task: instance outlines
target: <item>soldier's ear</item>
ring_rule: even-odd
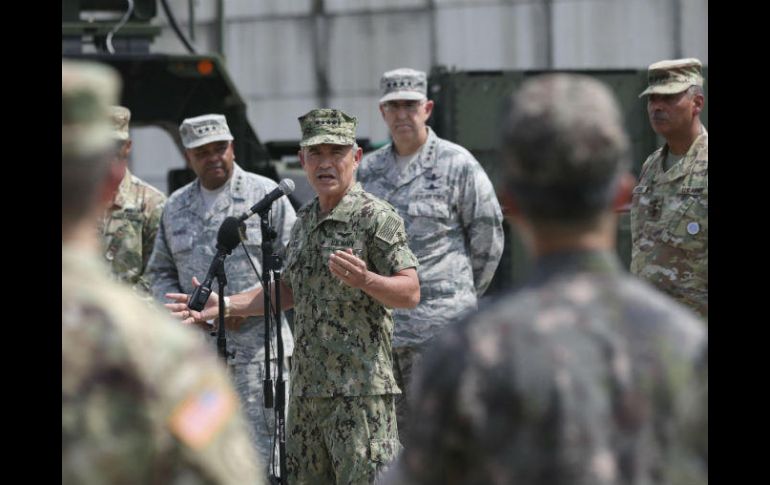
[[[507,218],[512,219],[520,218],[522,215],[518,204],[515,198],[509,190],[504,189],[498,194],[498,198],[500,202],[503,215]]]
[[[111,161],[109,164],[109,168],[104,176],[99,196],[99,202],[102,207],[106,208],[110,207],[125,174],[126,166],[124,162],[116,161]]]
[[[305,165],[305,162],[303,150],[301,147],[299,151],[298,150],[298,155],[300,162],[301,167],[304,169]]]
[[[636,184],[636,178],[630,173],[626,173],[622,175],[615,191],[615,195],[613,199],[613,210],[616,212],[623,212],[628,211],[630,207],[633,189]]]

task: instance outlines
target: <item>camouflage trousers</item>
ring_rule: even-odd
[[[371,484],[400,452],[393,395],[322,397],[293,397],[289,404],[289,414],[287,420],[287,459],[288,481],[291,485],[316,484]]]
[[[402,442],[405,441],[407,429],[409,410],[410,389],[414,366],[419,362],[423,349],[422,347],[405,346],[401,347],[393,348],[393,358],[394,376],[398,386],[403,393],[395,396],[395,402],[399,436]]]
[[[278,447],[276,442],[274,447],[275,417],[275,408],[268,409],[264,407],[263,381],[265,377],[265,368],[264,361],[255,359],[248,363],[231,365],[230,368],[233,385],[237,390],[241,403],[243,412],[249,424],[249,432],[252,442],[258,453],[265,470],[271,469],[271,465],[278,462]],[[271,372],[274,386],[277,380],[277,360],[271,360]],[[286,389],[289,389],[289,369],[285,357],[284,368],[284,378],[286,382]],[[271,453],[273,457],[271,462]]]

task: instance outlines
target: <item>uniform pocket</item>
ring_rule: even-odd
[[[708,210],[706,197],[701,195],[686,195],[682,202],[672,213],[661,234],[661,241],[676,248],[689,251],[699,251],[707,248],[708,240]]]
[[[372,461],[383,465],[392,462],[395,458],[400,450],[401,446],[397,439],[370,439],[370,456]]]

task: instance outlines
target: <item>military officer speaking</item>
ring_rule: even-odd
[[[295,350],[292,364],[287,436],[287,459],[289,483],[293,485],[322,483],[359,484],[372,483],[378,474],[394,457],[400,448],[393,396],[400,393],[392,371],[391,344],[393,329],[392,308],[414,308],[420,300],[420,290],[416,271],[417,259],[409,249],[403,222],[391,205],[362,190],[354,177],[363,152],[355,143],[356,119],[338,110],[318,108],[301,117],[302,140],[299,155],[302,167],[317,197],[299,210],[287,249],[286,267],[281,284],[282,306],[295,308]],[[226,298],[225,312],[230,315],[253,315],[264,314],[262,288]],[[178,316],[188,322],[216,317],[218,298],[212,293],[202,314],[186,309],[187,294],[168,294],[179,303],[166,305]]]

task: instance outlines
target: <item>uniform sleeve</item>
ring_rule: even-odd
[[[154,298],[158,301],[162,303],[166,302],[165,294],[171,292],[183,292],[179,282],[178,271],[169,247],[168,240],[169,235],[167,232],[165,219],[168,211],[164,208],[158,227],[153,250],[151,255],[144,275],[149,283],[151,292]]]
[[[292,283],[294,268],[293,262],[296,261],[297,255],[296,251],[298,246],[299,228],[299,224],[294,224],[288,232],[289,236],[286,242],[287,251],[286,252],[286,257],[284,263],[284,270],[281,276],[281,281],[288,287],[293,289]]]
[[[137,325],[128,337],[136,365],[143,374],[143,382],[154,383],[155,397],[148,403],[157,419],[156,426],[175,438],[164,442],[156,459],[169,475],[167,483],[176,483],[191,472],[206,482],[228,484],[258,483],[264,471],[249,437],[249,427],[242,412],[238,396],[221,362],[206,344],[156,309],[142,318],[152,324],[153,332],[145,332]]]
[[[142,270],[138,284],[144,292],[150,293],[150,283],[145,275],[150,257],[154,248],[155,241],[161,219],[166,198],[161,194],[147,190],[144,211],[144,216],[142,228]]]
[[[476,293],[479,297],[486,291],[494,275],[502,255],[504,246],[504,237],[502,225],[502,213],[492,184],[483,169],[477,162],[468,166],[464,181],[460,206],[461,222],[467,239],[470,252]]]
[[[369,251],[370,259],[374,266],[374,270],[380,275],[389,276],[404,269],[418,266],[418,260],[409,248],[403,221],[394,211],[382,211],[376,214],[372,230],[372,243]]]
[[[409,433],[404,444],[404,451],[388,477],[387,483],[464,483],[460,477],[468,476],[463,471],[482,464],[472,455],[477,451],[468,443],[474,443],[474,432],[471,421],[458,404],[460,400],[458,393],[471,388],[463,380],[468,378],[468,343],[456,326],[446,332],[426,354],[422,360],[415,368],[411,392],[413,397],[408,424]],[[469,376],[473,379],[479,376]]]

